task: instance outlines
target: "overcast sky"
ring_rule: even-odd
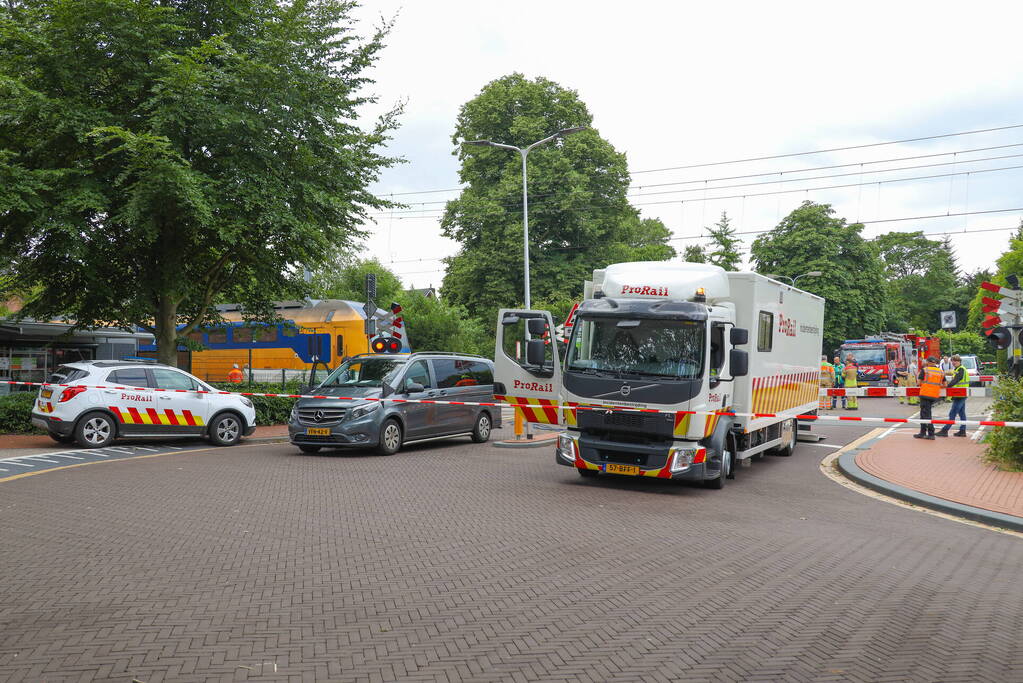
[[[375,256],[390,266],[409,287],[441,286],[444,271],[438,259],[456,252],[457,244],[440,236],[437,214],[457,192],[408,193],[459,187],[451,137],[459,107],[490,81],[517,71],[529,77],[544,76],[577,91],[590,110],[596,130],[627,158],[633,177],[632,200],[644,217],[660,217],[672,232],[679,253],[727,210],[738,231],[768,230],[804,199],[832,203],[841,217],[866,222],[866,237],[893,230],[951,233],[960,267],[967,271],[990,266],[1008,244],[1008,236],[1023,216],[1023,78],[1017,41],[1023,10],[1021,3],[672,3],[637,0],[627,3],[521,0],[516,3],[449,0],[374,0],[357,11],[368,28],[382,17],[395,17],[395,26],[372,74],[381,108],[406,101],[400,127],[387,151],[409,161],[385,172],[373,191],[406,202],[421,213],[396,212],[375,217],[363,256]],[[875,143],[1016,125],[1020,128],[852,150],[667,171],[657,169]],[[773,175],[726,180],[716,179],[762,173]],[[939,218],[892,221],[920,215]],[[836,185],[858,186],[813,190]]]

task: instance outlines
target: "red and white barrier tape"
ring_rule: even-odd
[[[818,391],[820,396],[829,396],[840,397],[844,396],[875,397],[903,397],[908,396],[912,397],[921,395],[919,387],[883,387],[841,388],[822,388]],[[990,390],[985,387],[978,388],[958,387],[942,388],[940,396],[953,397],[983,397],[990,396]]]
[[[707,415],[761,418],[793,418],[804,421],[859,422],[889,424],[895,423],[978,426],[1023,427],[1023,422],[943,420],[939,419],[925,420],[905,418],[812,415],[787,413],[745,413],[726,411],[663,410],[612,405],[552,405],[546,406],[557,410],[612,411],[680,415]],[[396,403],[416,403],[444,405],[536,408],[536,404],[522,404],[499,402],[467,402],[426,399],[414,399],[338,396],[299,394],[284,394],[249,392],[208,391],[96,385],[78,385],[8,381],[0,382],[11,385],[61,387],[77,386],[122,391],[148,391],[168,393],[185,393],[250,397],[254,396],[269,397],[391,402]]]

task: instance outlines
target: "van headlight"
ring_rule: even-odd
[[[380,408],[380,404],[377,402],[372,402],[352,409],[349,415],[349,419],[355,420],[361,418],[374,412]]]
[[[557,455],[568,462],[575,462],[574,441],[571,437],[565,434],[560,434],[558,438],[556,450]]]
[[[290,415],[289,422],[296,422],[298,419],[298,404],[296,401],[293,405]]]

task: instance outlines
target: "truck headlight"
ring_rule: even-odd
[[[575,462],[574,441],[570,436],[564,434],[558,435],[557,446],[557,455],[567,461],[571,462]]]
[[[696,449],[679,449],[675,451],[670,472],[675,473],[685,471],[693,464],[696,453]]]
[[[349,419],[359,419],[379,409],[381,405],[377,402],[372,402],[352,409],[349,415]]]

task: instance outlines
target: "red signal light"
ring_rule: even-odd
[[[375,353],[389,353],[391,354],[400,353],[402,349],[401,341],[393,337],[378,337],[371,342],[370,348]]]

